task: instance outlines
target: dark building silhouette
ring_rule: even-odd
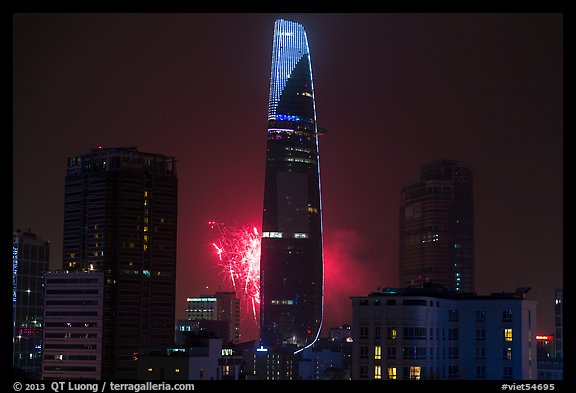
[[[65,183],[64,244],[64,269],[71,270],[105,272],[102,353],[102,379],[136,378],[135,358],[140,347],[159,345],[173,342],[175,325],[176,238],[177,226],[177,192],[176,159],[164,155],[141,152],[136,147],[94,148],[90,153],[69,158]]]
[[[261,255],[261,299],[260,340],[264,345],[283,344],[293,344],[301,348],[312,344],[320,334],[323,312],[323,254],[318,139],[310,58],[306,34],[302,25],[290,21],[276,20],[274,34],[269,108]]]
[[[563,288],[555,288],[555,301],[554,314],[555,318],[554,322],[555,336],[555,356],[559,358],[563,358]]]
[[[402,188],[400,215],[400,287],[422,287],[425,282],[434,282],[457,292],[473,292],[475,288],[474,275],[474,225],[473,202],[473,177],[470,168],[452,160],[436,160],[422,166],[421,179]]]
[[[42,282],[42,274],[49,270],[49,255],[50,247],[49,242],[42,240],[29,230],[27,232],[17,231],[13,233],[13,294],[12,298],[13,304],[13,367],[19,369],[29,377],[39,379],[41,374],[42,338],[44,304]]]

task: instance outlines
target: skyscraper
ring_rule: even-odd
[[[172,342],[174,334],[175,312],[177,193],[176,160],[172,157],[138,151],[136,147],[97,148],[86,154],[69,158],[65,183],[64,244],[64,266],[65,270],[96,271],[104,272],[104,288],[102,348],[102,378],[136,378],[136,355],[141,346],[153,346]]]
[[[274,32],[268,120],[267,147],[261,253],[261,291],[260,340],[264,345],[285,344],[294,344],[301,348],[313,344],[320,333],[323,315],[323,254],[318,134],[309,48],[305,31],[302,25],[287,20],[276,20]]]
[[[563,358],[563,288],[555,288],[555,304],[554,313],[555,319],[554,323],[555,335],[555,356],[559,358]]]
[[[18,230],[13,233],[13,366],[21,369],[32,378],[40,378],[41,367],[43,315],[43,301],[42,274],[49,270],[49,243],[42,240],[29,230],[25,233]]]
[[[400,286],[409,287],[422,287],[424,282],[433,282],[458,292],[474,292],[474,225],[473,202],[473,179],[471,169],[452,160],[435,160],[423,166],[420,180],[403,187],[400,211]]]

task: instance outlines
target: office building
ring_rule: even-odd
[[[102,379],[127,379],[136,377],[136,365],[134,358],[141,346],[169,344],[174,338],[176,270],[177,194],[176,159],[164,155],[142,152],[135,147],[103,148],[99,147],[86,154],[68,158],[65,183],[64,226],[64,270],[97,271],[105,273],[102,350]]]
[[[195,297],[191,297],[187,298],[187,316],[190,321],[225,321],[228,331],[224,336],[218,333],[218,337],[223,338],[225,343],[229,341],[236,343],[240,343],[240,302],[235,292],[217,292],[213,295],[206,295]]]
[[[474,220],[473,197],[473,177],[470,168],[452,160],[436,160],[422,166],[420,181],[402,187],[400,214],[400,263],[399,278],[401,287],[422,287],[425,282],[437,283],[457,292],[473,292],[475,288],[474,261]]]
[[[90,379],[95,380],[102,380],[104,303],[104,284],[105,280],[103,272],[49,272],[44,275],[45,285],[44,347],[42,366],[42,379],[47,380]]]
[[[308,43],[306,33],[302,25],[287,20],[276,20],[274,29],[268,122],[260,271],[261,298],[260,319],[260,340],[265,346],[285,344],[297,345],[296,351],[313,344],[320,334],[323,315],[323,252],[318,131],[316,120],[313,83]]]
[[[29,229],[27,232],[17,231],[13,233],[13,275],[12,279],[13,289],[12,299],[13,307],[13,330],[12,334],[13,346],[13,367],[21,369],[30,378],[39,379],[41,374],[42,338],[43,330],[43,289],[42,274],[49,270],[49,258],[50,246],[48,242],[41,239]]]
[[[555,330],[555,356],[563,359],[563,289],[556,288],[555,291],[555,305],[554,312],[555,320],[554,324]]]

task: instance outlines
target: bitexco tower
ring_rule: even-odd
[[[314,343],[320,334],[323,315],[323,250],[318,135],[309,48],[306,33],[302,25],[286,20],[275,21],[268,119],[267,148],[261,254],[261,290],[260,341],[264,346],[290,344],[296,345],[296,352]]]

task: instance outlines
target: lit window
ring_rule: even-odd
[[[176,368],[175,371],[176,373],[180,373],[180,369],[178,368]]]
[[[375,365],[375,374],[374,378],[377,379],[381,379],[381,366],[377,365],[376,367]]]
[[[148,368],[147,372],[148,371],[150,373],[154,370],[152,368]]]
[[[397,332],[396,328],[388,327],[388,333],[387,338],[390,339],[395,340],[397,337]]]
[[[375,350],[374,359],[378,360],[382,358],[381,355],[381,346],[377,345],[376,347],[375,345]]]
[[[144,226],[143,229],[144,232],[148,232],[149,228],[148,226]]]
[[[392,380],[396,380],[397,378],[397,371],[396,367],[388,367],[388,379]]]
[[[505,328],[504,331],[504,341],[512,341],[513,337],[512,329],[510,328]]]
[[[283,236],[282,232],[263,232],[262,235],[263,238],[282,238]]]
[[[301,239],[303,238],[304,239],[308,238],[308,234],[306,233],[294,233],[294,238]]]
[[[410,371],[409,378],[412,380],[420,380],[421,368],[420,366],[412,366],[410,367]]]

